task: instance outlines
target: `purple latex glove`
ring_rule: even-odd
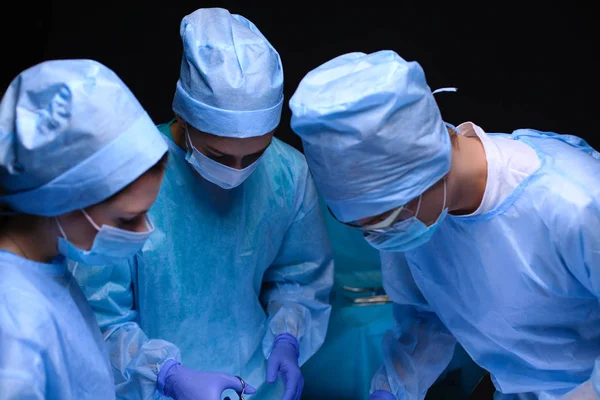
[[[376,391],[375,391],[370,395],[369,400],[396,400],[396,399],[393,394],[387,391],[383,390],[378,390]]]
[[[161,369],[158,376],[157,385],[160,393],[176,400],[220,400],[224,390],[232,389],[239,393],[242,391],[242,384],[238,378],[224,373],[206,372],[192,370],[173,360],[168,360]],[[256,392],[256,389],[246,383],[245,394],[252,394]]]
[[[299,345],[297,339],[293,336],[286,333],[277,336],[274,341],[272,350],[267,363],[266,381],[271,384],[275,382],[279,374],[284,384],[285,391],[282,400],[299,400],[304,386],[304,380],[298,363],[299,353]]]

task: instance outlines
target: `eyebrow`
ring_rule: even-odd
[[[210,146],[205,144],[204,147],[213,154],[220,157],[224,156],[235,157],[234,155],[226,153],[221,152],[218,150]],[[266,147],[256,152],[249,154],[245,155],[244,157],[255,156],[264,153],[267,149],[269,145],[266,146]]]
[[[147,213],[151,210],[149,209],[144,210],[139,212],[129,212],[125,211],[126,214],[130,214],[135,216],[133,217],[136,217]]]
[[[220,156],[230,156],[229,154],[220,152],[220,151],[206,144],[203,146],[209,151],[215,155]]]

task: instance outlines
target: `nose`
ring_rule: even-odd
[[[135,232],[142,233],[146,232],[150,230],[150,225],[148,222],[147,216],[144,216],[138,224],[137,223],[133,231]]]

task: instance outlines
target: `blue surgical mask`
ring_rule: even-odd
[[[254,171],[262,157],[259,158],[249,166],[241,170],[229,167],[209,158],[196,149],[193,145],[189,136],[187,125],[186,124],[185,129],[187,149],[186,160],[203,178],[226,190],[235,188],[243,183]]]
[[[147,219],[148,230],[145,232],[136,232],[125,230],[110,226],[104,225],[100,227],[95,223],[85,210],[81,210],[85,217],[98,232],[94,240],[90,250],[84,250],[77,247],[68,241],[66,234],[58,218],[55,219],[62,237],[58,237],[58,248],[60,253],[70,260],[87,265],[102,265],[125,261],[131,258],[142,249],[142,247],[154,230],[152,223]]]
[[[447,215],[448,211],[446,207],[446,181],[444,178],[444,199],[441,213],[433,224],[428,226],[417,218],[419,213],[421,197],[419,203],[415,216],[395,224],[391,227],[381,232],[370,232],[365,235],[365,239],[370,245],[378,250],[388,252],[404,252],[412,250],[426,243],[432,236],[437,228]]]

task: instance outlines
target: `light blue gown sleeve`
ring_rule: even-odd
[[[299,365],[303,364],[318,350],[325,340],[331,309],[329,297],[333,284],[333,253],[327,234],[315,187],[307,169],[295,198],[295,215],[286,233],[275,260],[265,273],[261,293],[261,300],[266,309],[268,315],[266,335],[263,340],[263,351],[266,359],[270,354],[275,336],[288,332],[299,340]]]
[[[39,400],[46,399],[46,375],[44,369],[45,361],[42,355],[46,349],[40,348],[32,341],[18,337],[19,333],[7,325],[14,322],[14,315],[10,314],[15,311],[7,309],[0,309],[0,363],[0,400]]]
[[[555,229],[557,236],[556,240],[559,244],[562,256],[573,275],[600,301],[600,235],[598,229],[600,225],[600,196],[596,195],[585,200],[579,209],[573,208],[566,213],[563,209],[561,215],[556,219],[557,223]],[[586,382],[569,394],[565,399],[589,399],[600,400],[600,355],[598,353],[590,380]]]
[[[398,400],[423,400],[428,390],[449,364],[453,357],[456,341],[436,315],[431,310],[415,283],[405,259],[403,253],[382,253],[381,257],[384,286],[387,294],[394,301],[393,309],[396,326],[385,334],[383,341],[383,352],[384,362],[372,379],[371,392],[378,390],[390,391]]]
[[[136,273],[140,255],[130,263],[117,264],[100,267],[81,265],[74,263],[69,266],[91,305],[103,334],[109,354],[116,386],[116,395],[118,399],[142,400],[163,398],[157,390],[157,377],[161,367],[169,359],[180,361],[180,350],[173,344],[163,340],[150,340],[136,322],[138,314],[134,306],[134,290]]]

